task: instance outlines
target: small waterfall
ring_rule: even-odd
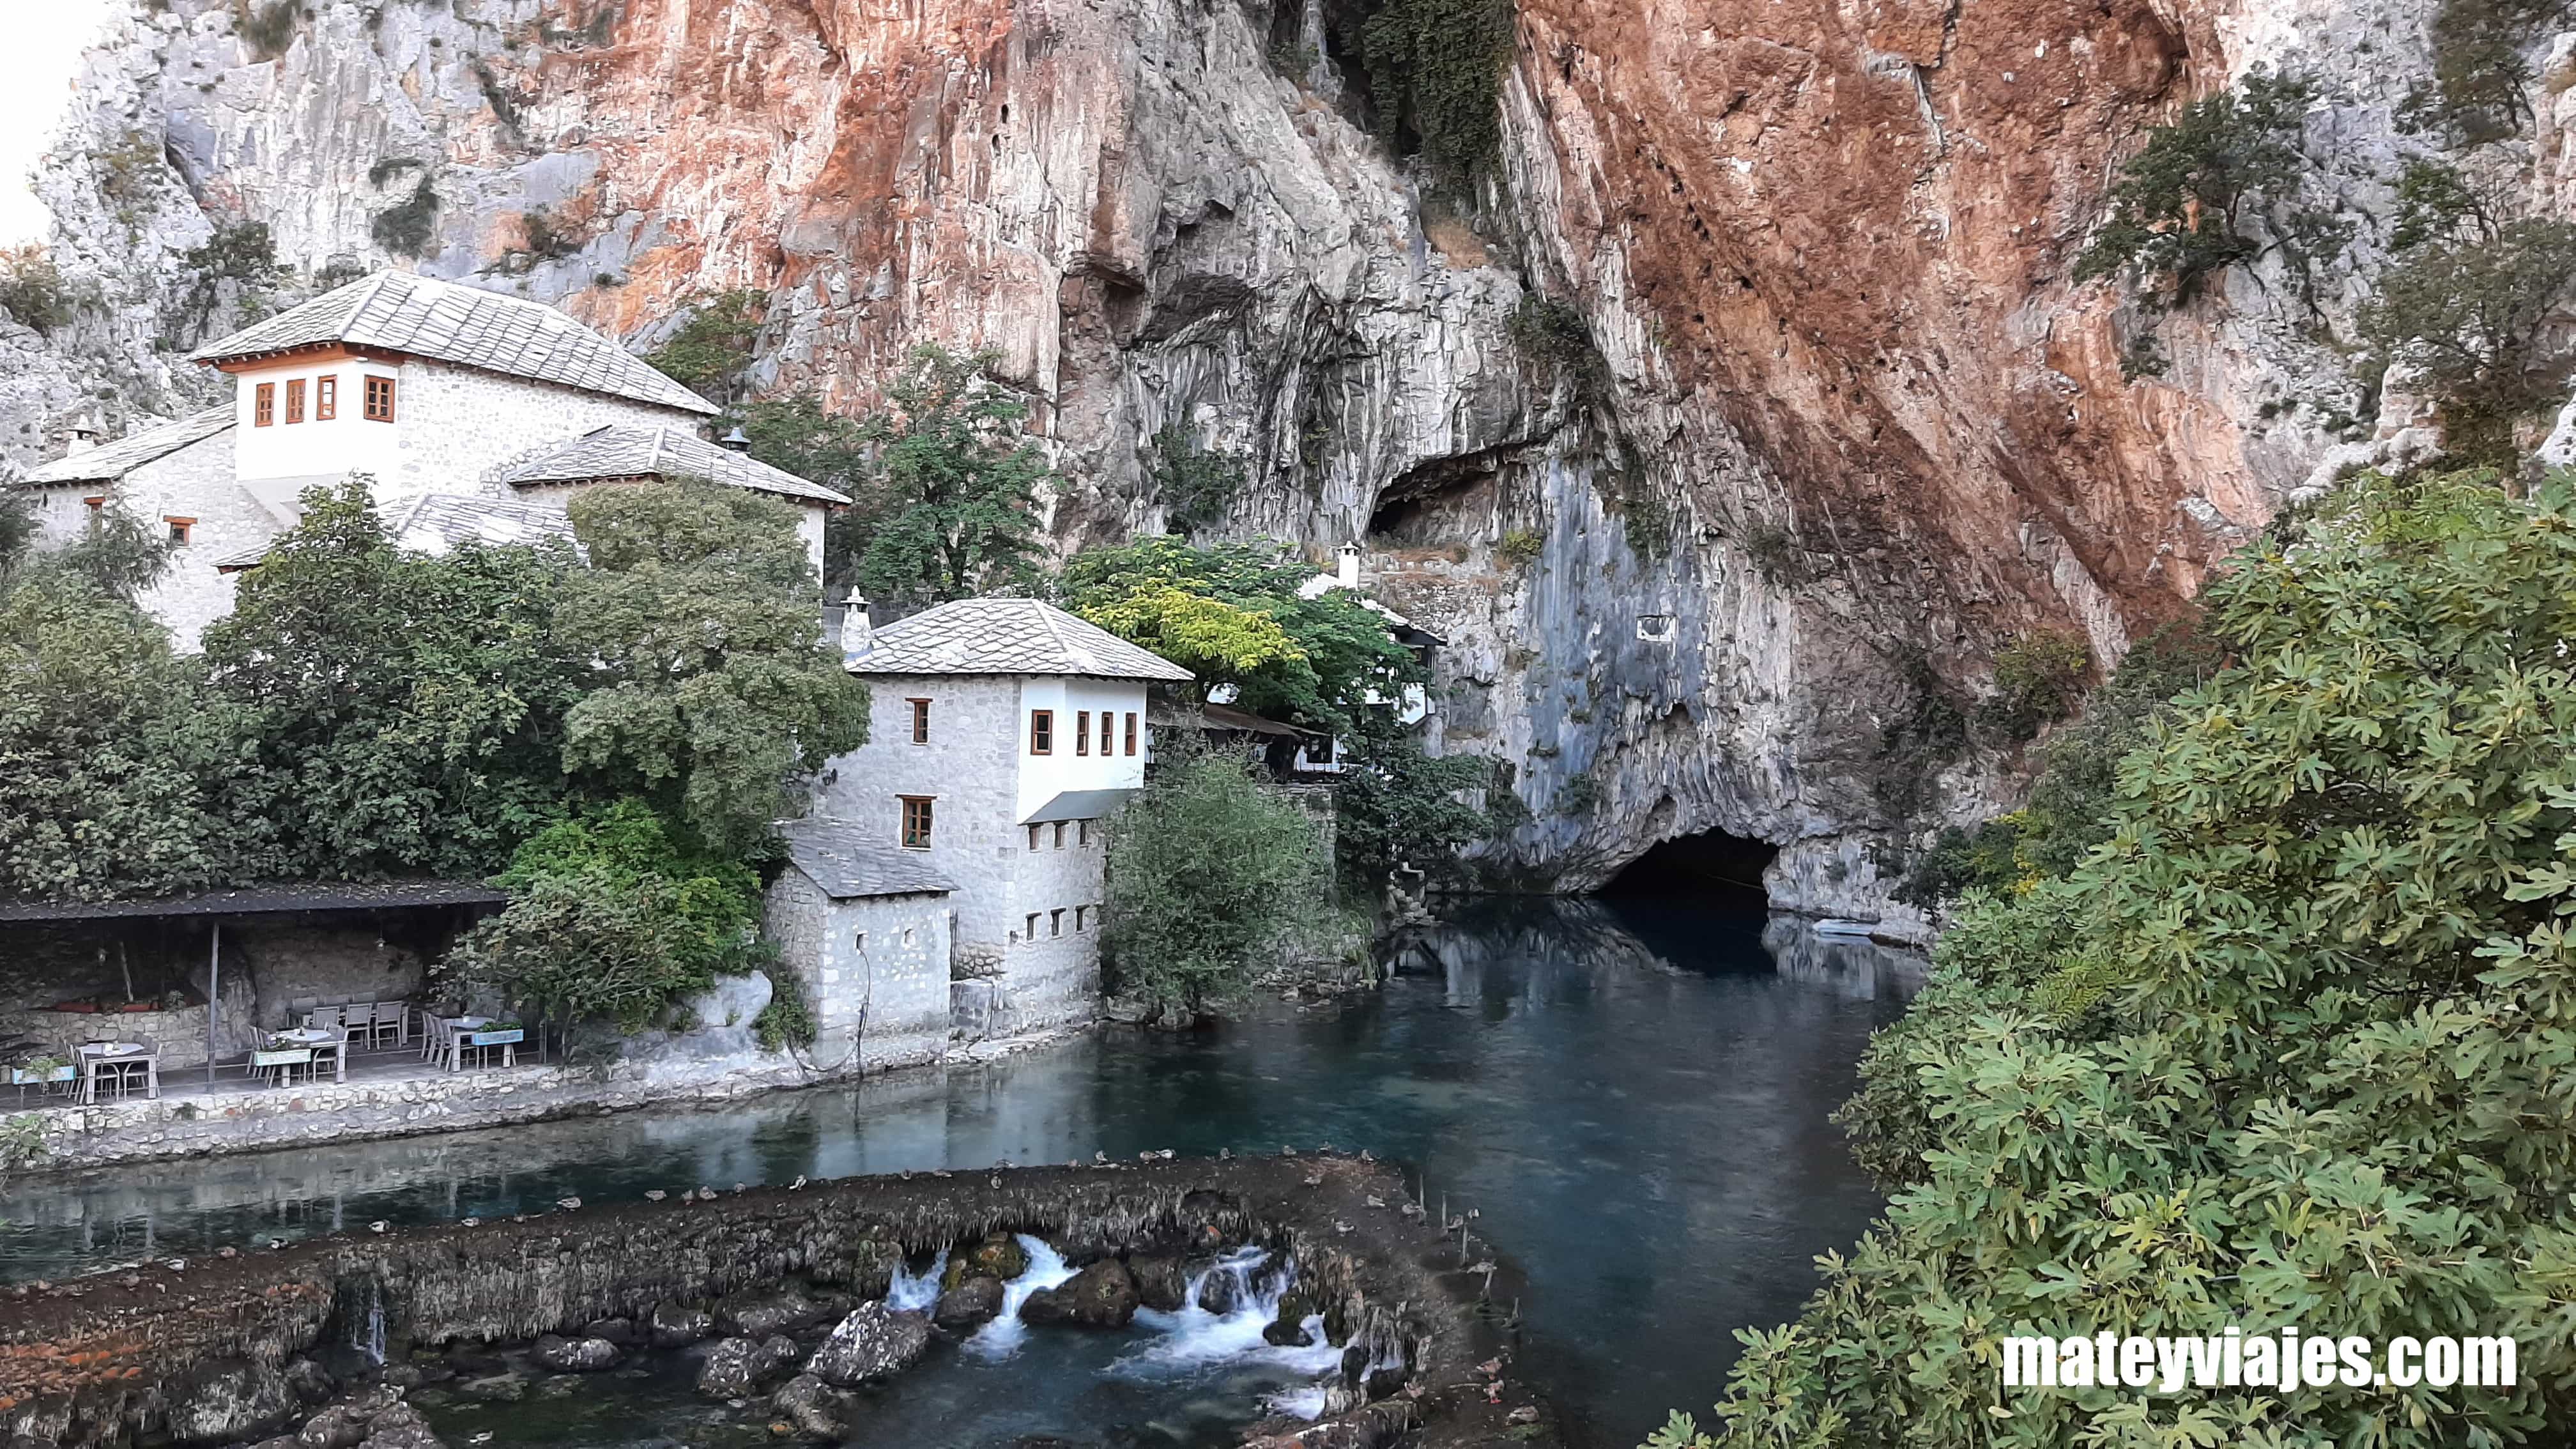
[[[362,1356],[370,1364],[381,1366],[386,1361],[387,1328],[383,1281],[371,1274],[342,1279],[334,1285],[331,1324],[337,1327],[331,1335]]]
[[[1113,1364],[1113,1371],[1141,1377],[1164,1377],[1192,1371],[1222,1360],[1251,1360],[1278,1365],[1297,1373],[1321,1373],[1338,1367],[1342,1351],[1327,1343],[1320,1314],[1304,1320],[1310,1347],[1271,1346],[1262,1336],[1295,1281],[1293,1259],[1276,1258],[1260,1247],[1245,1247],[1193,1275],[1188,1280],[1183,1307],[1172,1313],[1140,1308],[1135,1321],[1157,1332],[1156,1340]],[[1212,1283],[1220,1288],[1214,1299],[1227,1305],[1222,1313],[1202,1307]]]
[[[890,1312],[927,1312],[934,1308],[941,1293],[941,1283],[950,1255],[950,1249],[942,1248],[925,1274],[916,1278],[909,1272],[909,1260],[899,1261],[894,1269],[885,1303]]]
[[[382,1284],[372,1276],[367,1279],[367,1299],[361,1334],[357,1346],[372,1365],[382,1366],[386,1360],[386,1327]]]
[[[1015,1238],[1028,1257],[1028,1268],[1005,1285],[1005,1295],[999,1314],[970,1337],[962,1347],[966,1351],[991,1359],[1007,1358],[1016,1353],[1026,1337],[1027,1327],[1018,1316],[1028,1297],[1041,1290],[1059,1286],[1075,1276],[1075,1272],[1049,1244],[1028,1234],[1015,1234]]]

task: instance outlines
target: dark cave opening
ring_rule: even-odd
[[[1767,900],[1761,877],[1778,852],[1772,844],[1714,831],[1662,841],[1627,865],[1600,890],[1602,895],[1637,898],[1687,899],[1763,910]]]

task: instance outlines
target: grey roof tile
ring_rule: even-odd
[[[850,672],[862,674],[1028,674],[1187,682],[1196,678],[1191,672],[1067,612],[1035,599],[984,597],[952,601],[873,631],[869,647],[850,656]]]
[[[493,477],[515,486],[582,482],[608,478],[689,476],[709,478],[732,486],[832,504],[850,504],[848,496],[715,444],[681,428],[630,427],[610,425],[523,456],[497,469]]]
[[[572,543],[574,534],[567,512],[558,505],[479,495],[428,494],[396,507],[387,525],[398,548],[439,557],[468,542],[493,546],[534,545],[557,539]]]
[[[600,334],[553,307],[456,283],[387,270],[334,290],[198,349],[190,360],[220,362],[337,341],[358,348],[372,347],[662,405],[703,415],[717,414],[717,407]]]
[[[235,408],[229,403],[176,421],[157,425],[108,445],[60,458],[31,470],[19,483],[28,486],[122,479],[129,472],[193,444],[229,431],[235,423]]]
[[[872,831],[856,822],[830,818],[809,818],[781,824],[781,833],[791,861],[833,899],[954,891],[955,887],[924,853],[905,850],[882,839],[883,830]]]

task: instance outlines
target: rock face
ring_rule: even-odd
[[[828,1384],[847,1387],[893,1375],[917,1361],[928,1348],[931,1336],[928,1321],[919,1314],[889,1312],[882,1303],[865,1305],[845,1317],[807,1363],[807,1372]]]
[[[1359,67],[1312,32],[1337,7],[1179,0],[731,0],[456,0],[452,5],[315,5],[275,34],[243,35],[231,0],[172,0],[111,23],[40,186],[61,217],[55,255],[99,300],[52,338],[0,324],[0,454],[21,465],[53,449],[78,410],[172,412],[206,392],[175,352],[237,316],[388,261],[550,300],[641,347],[667,336],[697,294],[750,287],[768,300],[749,388],[860,408],[914,342],[992,347],[1066,479],[1047,520],[1060,549],[1162,526],[1141,445],[1166,425],[1243,462],[1246,481],[1213,534],[1366,545],[1371,587],[1447,638],[1432,692],[1440,747],[1507,760],[1530,819],[1485,853],[1499,880],[1581,889],[1659,841],[1714,829],[1778,844],[1774,898],[1835,914],[1882,914],[1874,841],[1991,807],[2012,761],[1917,749],[1908,718],[1974,696],[2000,644],[2040,627],[2080,631],[2104,665],[2175,608],[2337,443],[2328,421],[2367,410],[2336,354],[2386,228],[2399,98],[2429,73],[2429,0],[2107,0],[2099,5],[1522,0],[1495,175],[1469,202],[1444,201],[1369,132]],[[2141,129],[2260,65],[2316,75],[2322,199],[2371,220],[2313,288],[2272,254],[2157,326],[2172,362],[2161,377],[2124,381],[2119,358],[2147,321],[2112,289],[2069,279],[2110,175]],[[2533,205],[2575,209],[2566,58],[2548,52]],[[1569,357],[1516,346],[1510,319],[1534,292],[1570,307]],[[288,274],[275,278],[207,252],[218,225],[266,222]]]

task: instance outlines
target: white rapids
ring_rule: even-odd
[[[1059,1286],[1073,1278],[1076,1273],[1047,1242],[1027,1234],[1013,1235],[1028,1257],[1028,1268],[1005,1284],[1005,1295],[999,1313],[963,1343],[963,1351],[992,1360],[1014,1356],[1026,1338],[1028,1327],[1019,1317],[1022,1306],[1035,1292]]]
[[[1293,1262],[1273,1259],[1263,1248],[1246,1246],[1189,1278],[1183,1307],[1176,1311],[1138,1310],[1134,1323],[1154,1335],[1148,1342],[1113,1363],[1110,1373],[1144,1380],[1180,1377],[1220,1365],[1267,1364],[1301,1375],[1318,1375],[1338,1369],[1343,1351],[1326,1341],[1321,1315],[1308,1315],[1303,1324],[1312,1343],[1304,1347],[1271,1345],[1263,1339],[1263,1330],[1276,1319],[1280,1303],[1295,1282]],[[1271,1410],[1312,1419],[1324,1410],[1324,1388],[1319,1384],[1274,1393],[1264,1401]],[[1230,1279],[1220,1299],[1232,1305],[1222,1314],[1200,1306],[1211,1279]]]

